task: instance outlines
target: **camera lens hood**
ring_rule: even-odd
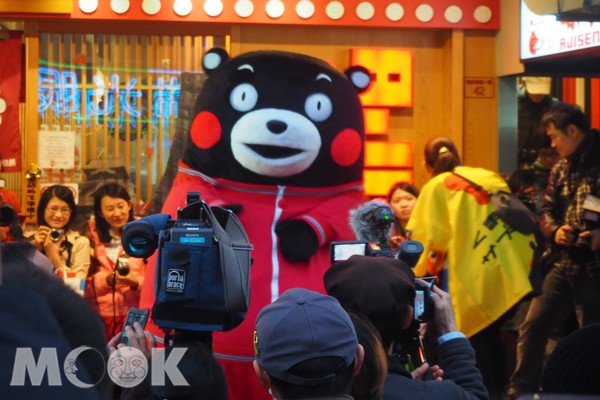
[[[400,260],[405,262],[409,267],[414,268],[418,262],[424,250],[424,246],[420,242],[412,240],[408,240],[401,243],[401,244],[396,258]]]
[[[10,206],[5,204],[5,205],[0,206],[0,227],[6,227],[10,225],[15,221],[17,220],[17,215],[14,209]]]
[[[142,220],[127,223],[123,230],[122,237],[123,249],[130,256],[138,258],[147,258],[151,256],[157,248],[157,239],[154,226],[151,224]]]

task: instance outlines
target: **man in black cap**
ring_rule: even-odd
[[[425,381],[416,379],[403,367],[398,358],[392,355],[395,348],[402,343],[410,329],[416,332],[414,319],[415,277],[410,267],[402,261],[389,257],[376,257],[355,255],[344,261],[335,262],[325,275],[324,279],[327,293],[337,299],[347,311],[363,314],[368,318],[379,332],[388,355],[388,375],[384,386],[383,399],[390,399],[479,399],[488,399],[488,394],[480,372],[475,365],[475,354],[469,342],[463,334],[457,331],[449,294],[436,287],[432,288],[432,300],[435,307],[433,322],[439,331],[438,345],[439,363],[444,373],[444,381],[433,380]]]
[[[363,346],[359,345],[353,324],[349,316],[335,298],[304,289],[297,288],[287,290],[276,301],[262,309],[257,318],[254,342],[255,352],[254,368],[263,386],[272,392],[273,397],[279,399],[325,399],[334,400],[351,399],[350,392],[353,378],[360,370],[364,354]]]

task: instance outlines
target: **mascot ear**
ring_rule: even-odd
[[[202,62],[202,66],[205,72],[209,75],[218,68],[229,59],[229,56],[225,49],[219,48],[212,48],[203,55]]]
[[[372,79],[370,71],[364,67],[360,66],[352,66],[345,71],[345,74],[349,80],[356,89],[357,93],[361,93],[367,90],[370,86]]]

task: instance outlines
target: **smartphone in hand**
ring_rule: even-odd
[[[148,310],[136,308],[130,308],[128,312],[126,320],[121,333],[120,342],[128,346],[129,344],[128,337],[124,327],[129,326],[133,327],[133,323],[137,321],[144,329],[148,318],[149,312]]]

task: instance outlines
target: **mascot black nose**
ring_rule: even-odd
[[[267,128],[273,133],[278,134],[282,133],[287,129],[287,125],[285,122],[277,120],[272,120],[268,122],[267,123]]]

